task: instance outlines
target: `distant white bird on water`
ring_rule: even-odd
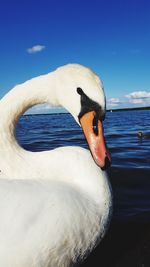
[[[3,97],[0,102],[0,212],[1,216],[0,221],[0,266],[5,267],[67,267],[75,265],[76,262],[81,262],[100,241],[105,233],[110,219],[111,209],[111,191],[107,176],[104,170],[110,163],[110,155],[106,148],[103,132],[102,121],[105,115],[105,97],[102,84],[98,76],[89,69],[83,66],[76,64],[68,64],[50,73],[32,79],[22,84],[16,86]],[[49,103],[56,106],[60,105],[68,110],[83,129],[86,138],[91,152],[80,147],[64,147],[55,149],[50,151],[36,152],[30,152],[23,149],[16,140],[15,135],[16,124],[19,118],[26,110],[32,106],[41,103]]]

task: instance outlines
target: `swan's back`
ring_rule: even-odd
[[[0,180],[0,211],[1,215],[0,226],[0,237],[1,235],[0,252],[1,266],[6,267],[39,267],[70,266],[71,262],[76,261],[76,257],[83,257],[87,250],[90,251],[96,243],[99,238],[100,226],[105,227],[103,224],[103,219],[99,207],[78,189],[62,182],[48,181],[23,181],[13,180],[15,181]]]

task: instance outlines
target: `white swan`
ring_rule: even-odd
[[[59,68],[55,71],[43,76],[37,77],[15,87],[2,98],[0,102],[0,193],[0,266],[7,267],[68,267],[82,260],[95,246],[101,239],[106,231],[111,212],[111,192],[106,173],[100,169],[105,167],[109,164],[110,156],[106,148],[103,136],[103,131],[101,122],[105,114],[105,98],[101,82],[97,75],[87,68],[76,64],[70,64]],[[62,105],[72,114],[75,119],[82,127],[90,148],[93,158],[88,150],[78,147],[67,147],[55,149],[51,151],[39,152],[34,153],[25,150],[19,146],[15,138],[15,130],[16,124],[20,116],[30,107],[40,103],[50,103],[54,105]]]

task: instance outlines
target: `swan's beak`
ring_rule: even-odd
[[[101,167],[103,170],[110,166],[111,162],[111,157],[109,151],[107,150],[103,132],[103,126],[101,121],[97,119],[95,121],[96,116],[96,112],[94,111],[90,111],[82,116],[80,120],[81,126],[82,128],[87,141],[92,155],[97,165]]]

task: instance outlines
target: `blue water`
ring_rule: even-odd
[[[150,221],[150,138],[140,140],[137,136],[138,131],[150,134],[150,110],[145,111],[128,111],[107,113],[107,115],[104,123],[105,135],[107,144],[112,156],[112,165],[108,172],[112,186],[114,198],[114,205],[113,220],[121,220],[132,221],[136,220],[143,221]],[[40,151],[47,150],[62,146],[81,146],[87,148],[87,144],[81,129],[76,123],[70,114],[50,114],[48,115],[34,115],[22,116],[18,124],[16,133],[18,141],[25,149],[32,151]]]

